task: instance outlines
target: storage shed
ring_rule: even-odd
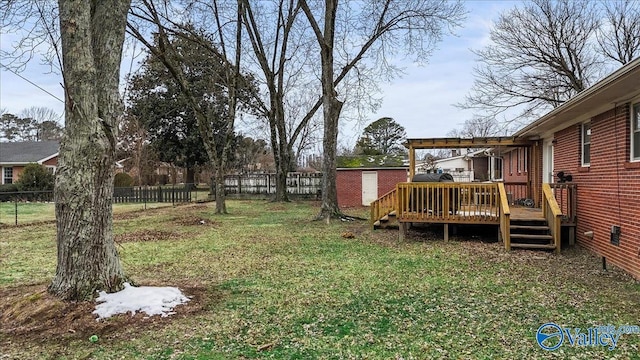
[[[371,202],[388,192],[394,189],[398,182],[408,182],[408,167],[370,167],[366,168],[337,168],[337,191],[338,203],[340,207],[369,206]]]

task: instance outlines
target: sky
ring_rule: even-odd
[[[465,3],[468,12],[467,19],[462,28],[457,28],[455,36],[447,36],[438,45],[426,65],[406,64],[405,75],[390,82],[381,84],[383,102],[379,110],[369,116],[370,121],[363,123],[348,123],[341,126],[340,143],[351,146],[355,143],[364,126],[380,117],[392,117],[405,128],[409,138],[446,136],[449,131],[462,125],[464,121],[472,117],[472,111],[456,108],[454,104],[461,102],[472,87],[473,81],[472,69],[476,63],[471,49],[479,49],[488,43],[491,21],[496,19],[501,11],[513,7],[517,2],[507,0],[499,1],[470,0]],[[3,67],[0,68],[0,108],[17,115],[24,109],[35,106],[51,108],[62,115],[65,106],[59,99],[64,99],[60,76],[50,72],[49,66],[39,64],[38,59],[33,59],[19,77]],[[0,45],[4,48],[10,46],[11,34],[0,34]],[[48,94],[20,77],[21,75],[53,95]]]

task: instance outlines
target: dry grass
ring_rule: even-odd
[[[212,204],[159,209],[116,220],[115,231],[121,242],[118,248],[126,271],[138,285],[176,285],[195,298],[187,307],[177,309],[178,314],[163,320],[122,316],[96,324],[89,312],[94,304],[58,304],[43,291],[53,275],[55,256],[54,232],[51,225],[3,229],[0,251],[0,348],[6,358],[141,358],[148,359],[325,358],[416,359],[561,358],[589,359],[598,358],[639,359],[640,335],[624,335],[615,350],[564,346],[553,353],[541,350],[535,340],[536,329],[549,320],[565,326],[586,328],[598,324],[637,325],[640,318],[640,285],[615,269],[602,273],[599,260],[581,249],[568,250],[559,255],[542,252],[516,251],[505,253],[499,244],[464,238],[444,243],[431,231],[411,232],[411,240],[399,245],[396,231],[372,231],[366,222],[336,222],[329,225],[311,220],[318,210],[310,203],[275,204],[256,201],[229,201],[230,216],[214,216]],[[97,344],[89,343],[88,336],[95,333],[101,338]],[[352,209],[349,214],[366,217],[366,210]]]

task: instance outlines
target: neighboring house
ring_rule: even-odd
[[[29,142],[4,142],[0,143],[0,184],[11,184],[18,180],[23,169],[28,163],[37,163],[45,166],[53,173],[55,173],[57,165],[59,149],[59,141],[47,141],[37,142],[31,141]]]
[[[577,243],[595,252],[640,279],[640,84],[640,58],[629,63],[515,134],[517,137],[535,140],[542,146],[541,159],[535,159],[541,163],[541,176],[544,183],[558,182],[558,173],[562,172],[564,176],[571,175],[572,183],[577,184]]]
[[[463,155],[456,150],[452,150],[452,156],[447,158],[438,159],[434,161],[422,161],[416,163],[416,173],[448,173],[452,175],[455,182],[487,181],[490,180],[495,181],[503,179],[502,158],[493,151],[496,149],[483,149],[472,151],[467,150]]]
[[[363,167],[361,168],[337,168],[337,174],[336,183],[337,189],[338,205],[342,207],[369,206],[371,202],[377,199],[381,196],[394,189],[397,183],[408,181],[408,167]]]

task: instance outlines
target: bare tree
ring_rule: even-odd
[[[179,86],[182,93],[193,110],[202,139],[209,158],[215,167],[216,199],[216,213],[227,213],[225,199],[224,176],[233,138],[239,91],[251,87],[240,75],[242,28],[241,18],[243,11],[241,1],[236,4],[235,18],[224,20],[217,1],[213,1],[210,7],[215,25],[215,37],[219,47],[213,46],[207,35],[189,25],[182,25],[170,19],[172,12],[167,2],[158,2],[159,8],[154,0],[140,0],[139,5],[132,7],[131,16],[153,26],[154,40],[148,40],[135,23],[130,22],[127,27],[127,32],[142,43],[166,68]],[[226,115],[224,128],[220,137],[215,137],[214,124],[218,113],[211,109],[207,100],[197,96],[190,78],[186,73],[185,66],[189,61],[171,41],[172,37],[178,37],[182,40],[190,42],[221,65],[219,73],[208,73],[206,79],[198,79],[209,82],[209,89],[223,87],[228,101],[224,106]],[[234,34],[229,45],[226,38],[228,23],[234,29],[230,31]],[[209,96],[215,97],[217,92],[212,90]]]
[[[3,34],[13,34],[18,40],[10,46],[3,46],[0,50],[0,56],[3,65],[17,72],[24,70],[28,62],[38,56],[42,62],[48,64],[53,72],[60,73],[62,65],[60,43],[60,34],[57,2],[48,0],[11,0],[0,2],[0,14]]]
[[[597,39],[600,46],[600,52],[606,57],[623,65],[631,61],[640,55],[640,2],[636,0],[618,0],[620,1],[604,2],[604,18],[600,28],[597,33]]]
[[[45,107],[34,107],[36,106],[23,110],[21,114],[23,118],[33,119],[34,123],[33,125],[35,132],[34,136],[36,141],[55,140],[61,140],[63,129],[59,124],[59,120],[61,119],[61,115],[55,112],[55,110]]]
[[[262,81],[267,90],[267,98],[261,101],[263,113],[268,122],[270,139],[276,166],[276,201],[289,201],[286,189],[287,172],[294,170],[294,146],[299,143],[303,148],[310,135],[308,125],[322,104],[318,97],[305,97],[304,94],[311,90],[312,94],[320,94],[314,90],[315,84],[304,74],[311,69],[309,66],[313,60],[305,31],[300,26],[300,6],[298,0],[278,0],[271,2],[258,3],[242,0],[244,7],[243,19],[252,48],[252,54],[262,73]],[[291,103],[295,97],[296,104]]]
[[[467,138],[487,137],[505,135],[508,131],[496,119],[485,117],[475,117],[465,121],[460,128],[450,130],[447,135],[452,137]]]
[[[608,72],[608,62],[598,53],[597,35],[603,52],[618,61],[624,62],[637,51],[638,31],[634,24],[637,20],[637,6],[635,2],[620,4],[616,2],[605,3],[610,26],[603,25],[599,20],[601,4],[589,1],[557,0],[530,0],[501,14],[490,32],[491,44],[482,49],[474,51],[478,58],[478,64],[474,71],[475,81],[470,92],[458,106],[476,110],[476,115],[492,118],[501,117],[506,121],[518,126],[561,104],[599,79]]]
[[[49,288],[50,292],[64,299],[79,300],[93,297],[97,289],[112,291],[120,290],[125,279],[115,246],[112,228],[112,198],[114,174],[114,161],[118,124],[123,111],[119,92],[119,74],[127,13],[131,0],[107,0],[90,2],[82,0],[59,0],[59,12],[64,85],[65,89],[65,108],[66,132],[61,145],[55,188],[55,200],[57,231],[57,263],[56,274]]]
[[[443,28],[450,29],[459,24],[465,14],[460,2],[395,0],[377,1],[366,1],[353,7],[347,2],[336,0],[325,0],[320,9],[312,9],[306,0],[300,0],[301,6],[314,33],[320,50],[323,117],[324,122],[323,155],[323,181],[322,204],[318,219],[328,220],[332,217],[343,217],[337,203],[336,170],[337,137],[340,117],[344,102],[338,97],[338,85],[353,71],[358,72],[360,66],[366,68],[365,57],[370,56],[374,67],[382,69],[391,64],[386,54],[404,52],[422,60],[428,56],[436,42],[441,39]],[[341,46],[336,46],[336,31],[340,32]],[[336,58],[343,61],[337,64]]]

